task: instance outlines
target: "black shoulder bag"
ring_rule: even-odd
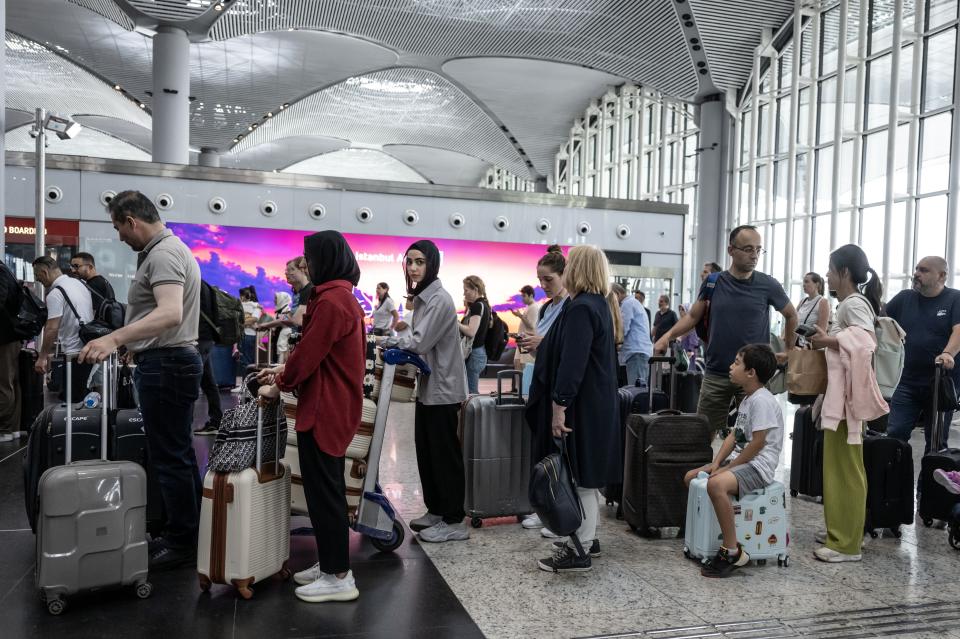
[[[576,533],[583,521],[584,513],[577,491],[576,482],[570,469],[570,464],[564,437],[560,439],[560,451],[549,455],[536,464],[531,474],[528,494],[530,505],[547,528],[559,536],[569,536],[580,556],[585,553]]]

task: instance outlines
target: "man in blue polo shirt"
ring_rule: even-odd
[[[611,288],[619,300],[622,319],[624,337],[618,355],[620,365],[625,367],[627,372],[627,382],[630,386],[640,381],[646,386],[649,370],[649,358],[652,354],[652,343],[650,338],[649,321],[644,308],[636,298],[628,296],[626,290],[621,284],[613,283]]]
[[[688,313],[654,344],[654,353],[665,353],[671,341],[694,329],[708,311],[708,340],[705,351],[706,371],[702,384],[697,412],[706,416],[714,432],[725,430],[731,399],[742,394],[742,389],[729,380],[729,369],[740,349],[747,344],[770,343],[770,306],[782,314],[785,320],[785,335],[792,335],[797,325],[797,313],[780,284],[775,278],[756,270],[760,255],[765,253],[761,245],[762,238],[755,226],[743,225],[730,232],[727,252],[731,260],[730,267],[712,282],[708,277],[702,285],[697,299]],[[777,358],[782,364],[786,359],[786,353],[778,353]]]
[[[930,256],[920,260],[915,268],[912,289],[901,291],[886,306],[886,313],[900,324],[906,333],[904,370],[890,403],[887,434],[905,441],[909,441],[912,429],[919,419],[923,418],[925,437],[924,454],[946,447],[953,411],[946,411],[940,441],[932,445],[932,389],[936,363],[942,363],[952,376],[955,383],[960,383],[960,368],[954,367],[954,357],[960,350],[960,291],[944,286],[949,268],[943,257]]]

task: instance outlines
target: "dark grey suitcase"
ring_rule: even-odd
[[[72,362],[68,362],[66,375],[67,401],[66,408],[65,465],[48,468],[40,478],[38,493],[39,501],[37,524],[36,585],[51,614],[63,613],[66,596],[112,587],[135,586],[137,597],[150,597],[152,587],[148,580],[148,551],[145,526],[147,482],[146,474],[140,465],[129,461],[107,462],[107,439],[109,380],[109,368],[105,366],[101,426],[101,459],[72,462],[72,399],[70,395]]]
[[[711,462],[714,454],[711,445],[712,434],[709,423],[705,416],[697,414],[685,414],[675,410],[664,410],[656,413],[631,415],[627,424],[625,444],[623,499],[623,517],[634,531],[645,536],[659,536],[660,528],[671,527],[683,528],[686,514],[686,487],[683,480],[688,471]],[[652,357],[650,361],[651,366],[661,363],[673,363],[673,357]],[[654,378],[651,371],[651,396]]]
[[[461,411],[461,427],[465,472],[465,509],[474,527],[481,527],[483,518],[505,516],[521,516],[532,512],[527,495],[531,470],[531,436],[524,417],[525,405],[521,392],[521,372],[513,370],[504,370],[497,373],[497,394],[472,396],[465,402]],[[513,382],[511,392],[503,393],[503,380],[509,377]]]

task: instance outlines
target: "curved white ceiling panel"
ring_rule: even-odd
[[[366,149],[345,149],[308,159],[288,167],[283,172],[324,176],[376,180],[427,183],[426,179],[415,171],[401,162],[381,151]]]
[[[71,116],[77,114],[108,114],[145,126],[150,127],[150,117],[134,103],[119,94],[101,80],[38,43],[8,31],[5,38],[6,50],[5,79],[6,83],[6,107],[31,112],[37,107],[43,107],[48,111]]]
[[[320,136],[297,136],[267,142],[237,153],[223,154],[221,158],[221,167],[261,170],[279,170],[312,157],[343,149],[349,147],[350,141]]]
[[[794,7],[794,0],[739,0],[735,2],[718,2],[714,0],[688,0],[695,18],[709,66],[711,79],[718,88],[734,92],[744,86],[752,71],[753,50],[760,43],[765,27],[777,31],[792,14]]]
[[[5,130],[8,131],[15,129],[25,124],[33,122],[35,118],[34,114],[23,111],[7,108],[5,111],[5,123],[4,121]]]
[[[89,127],[108,134],[136,146],[144,151],[149,152],[152,146],[152,131],[148,128],[109,116],[89,115],[81,115],[73,118],[83,126]]]
[[[255,129],[236,146],[241,150],[269,141],[291,136],[320,135],[346,139],[364,144],[412,144],[455,150],[477,157],[521,175],[530,173],[525,163],[501,130],[482,109],[459,89],[437,74],[419,69],[394,69],[350,78],[339,84],[306,97]]]
[[[615,76],[581,67],[543,61],[512,58],[470,58],[449,61],[442,67],[445,72],[487,106],[518,140],[540,175],[551,174],[557,149],[568,139],[571,125],[589,105],[590,98],[602,95],[608,86],[623,84],[622,80]]]
[[[413,145],[388,145],[383,147],[384,152],[396,158],[430,180],[433,184],[457,185],[475,187],[481,182],[490,164],[478,158],[447,150]]]
[[[390,1],[342,0],[335,2],[312,0],[237,0],[214,25],[209,36],[221,41],[245,34],[294,28],[315,28],[349,34],[383,44],[409,54],[444,59],[479,56],[506,56],[553,60],[602,70],[678,97],[691,97],[697,92],[698,82],[671,0],[394,0]],[[732,22],[726,28],[737,29]]]
[[[54,135],[47,135],[48,144],[47,152],[57,154],[143,161],[151,161],[151,156],[142,150],[128,143],[108,135],[86,127],[77,137],[71,140],[61,140]],[[25,126],[5,134],[5,140],[6,150],[12,151],[35,152],[35,140],[29,136],[29,126]]]
[[[112,21],[128,30],[133,30],[135,26],[131,18],[111,0],[69,0],[71,3],[90,10]]]
[[[309,30],[290,32],[264,33],[236,38],[226,42],[208,42],[191,45],[191,95],[197,98],[191,103],[191,144],[196,147],[208,146],[225,151],[232,145],[233,138],[267,113],[308,93],[355,75],[392,66],[398,59],[394,52],[381,46],[343,35]],[[152,41],[140,33],[126,31],[112,22],[85,9],[56,0],[31,0],[28,8],[23,1],[10,3],[7,28],[42,42],[50,40],[60,54],[88,68],[94,69],[110,83],[115,83],[150,107],[152,103]]]

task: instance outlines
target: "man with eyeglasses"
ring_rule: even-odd
[[[85,282],[92,294],[94,310],[99,308],[103,301],[116,299],[114,291],[108,280],[97,272],[93,255],[86,252],[79,252],[70,259],[71,275]]]
[[[712,430],[717,432],[725,429],[731,400],[743,391],[729,380],[729,369],[739,349],[748,344],[761,343],[767,344],[770,340],[770,305],[785,318],[787,335],[792,335],[797,325],[797,313],[779,282],[772,277],[756,270],[759,258],[764,253],[761,235],[754,226],[742,225],[730,232],[727,251],[731,261],[729,268],[713,277],[708,277],[701,286],[698,298],[684,317],[656,342],[654,349],[655,353],[665,353],[671,341],[695,328],[707,316],[706,370],[701,388],[698,412],[709,419]],[[786,353],[777,353],[777,360],[782,363],[786,361]]]

